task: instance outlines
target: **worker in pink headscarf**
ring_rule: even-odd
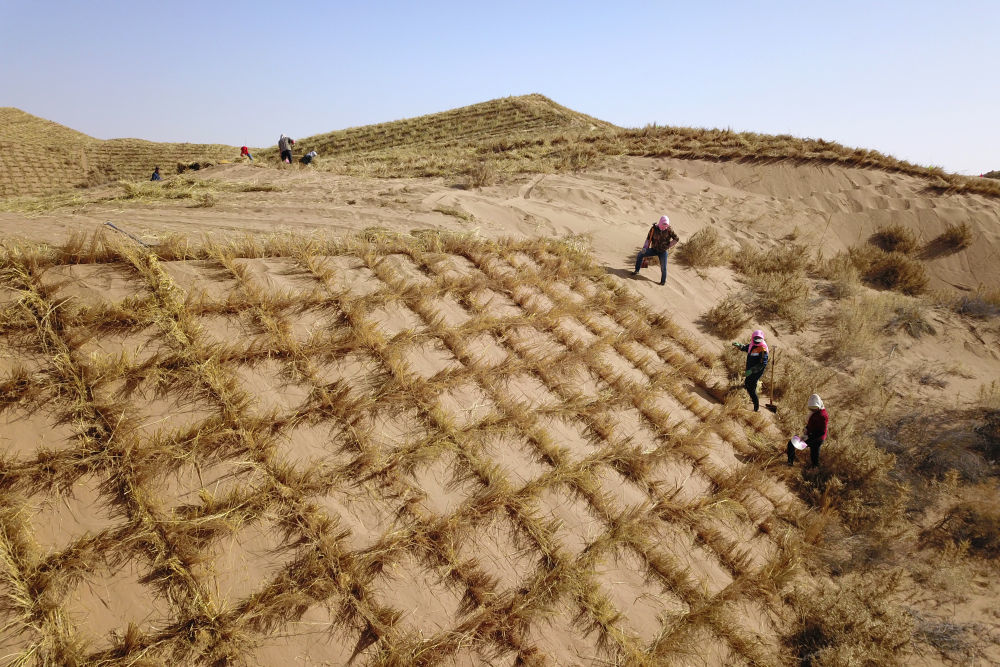
[[[661,277],[660,286],[665,284],[667,273],[667,253],[679,240],[678,235],[672,230],[668,217],[664,214],[651,228],[647,236],[644,246],[637,256],[633,276],[638,276],[639,272],[645,258],[651,256],[657,256],[661,267]]]
[[[768,362],[768,347],[764,338],[764,332],[760,330],[754,330],[751,335],[751,340],[749,344],[742,344],[734,341],[732,345],[738,349],[747,353],[744,385],[748,392],[753,403],[754,412],[759,411],[759,399],[757,393],[758,384],[763,375]]]

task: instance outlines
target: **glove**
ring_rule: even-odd
[[[741,344],[737,342],[733,342],[731,343],[733,347],[739,349],[741,345]]]
[[[751,370],[746,370],[744,373],[744,377],[748,377],[754,372]]]

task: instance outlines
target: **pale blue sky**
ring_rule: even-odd
[[[886,152],[903,159],[967,174],[1000,168],[1000,2],[694,2],[371,2],[363,3],[182,0],[168,2],[0,0],[0,106],[14,106],[99,138],[136,137],[153,140],[272,145],[282,131],[294,137],[425,114],[505,96],[537,92],[575,110],[630,128],[649,124],[716,127],[819,138]]]

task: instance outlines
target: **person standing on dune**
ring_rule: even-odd
[[[661,270],[661,277],[660,286],[665,285],[667,274],[667,261],[668,251],[675,246],[679,239],[678,235],[672,230],[668,217],[664,214],[651,228],[647,236],[644,246],[637,256],[634,270],[632,276],[638,276],[639,272],[643,265],[643,260],[650,256],[658,256]]]
[[[754,330],[751,335],[751,341],[748,345],[737,342],[731,344],[736,348],[747,353],[744,385],[752,401],[754,412],[759,411],[759,399],[757,393],[758,384],[764,373],[768,362],[768,347],[764,338],[763,330]]]
[[[828,422],[829,417],[822,400],[818,394],[813,394],[808,399],[807,406],[810,411],[805,430],[804,439],[810,450],[810,462],[812,467],[819,467],[819,451],[827,436]],[[787,446],[788,466],[794,465],[796,448],[791,440]]]
[[[294,140],[281,133],[278,143],[280,154],[280,159],[286,163],[291,164],[292,160],[292,147],[294,144]]]

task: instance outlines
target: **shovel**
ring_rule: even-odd
[[[769,384],[769,400],[765,407],[768,410],[773,413],[777,413],[778,406],[773,403],[774,377],[774,368],[776,364],[777,354],[775,349],[774,359],[771,360],[771,378]]]

